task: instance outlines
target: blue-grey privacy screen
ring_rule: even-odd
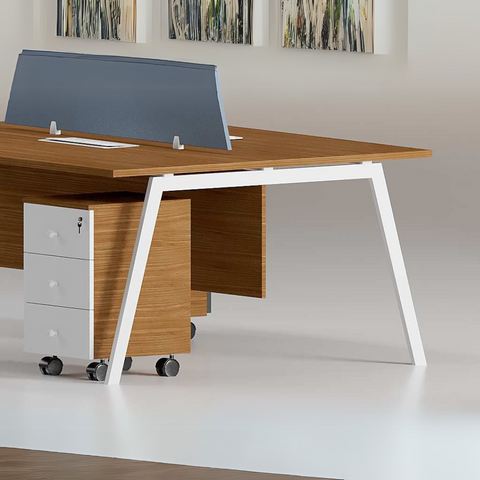
[[[172,143],[175,135],[180,137],[181,144],[231,150],[231,145],[218,85],[217,66],[159,60],[109,56],[104,56],[25,50],[19,55],[5,121],[10,124],[48,128],[52,120],[56,121],[58,128],[63,130]]]

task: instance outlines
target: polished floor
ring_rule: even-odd
[[[440,234],[434,225],[428,230],[405,221],[413,217],[399,208],[397,218],[429,363],[428,368],[410,366],[386,258],[367,186],[324,186],[321,198],[312,187],[269,190],[268,257],[268,299],[260,300],[213,295],[213,312],[207,319],[196,319],[198,330],[191,355],[180,355],[181,373],[176,379],[159,378],[154,371],[155,358],[136,358],[132,372],[124,376],[121,386],[109,388],[85,379],[86,362],[66,359],[64,374],[56,378],[41,377],[37,369],[38,356],[22,352],[22,272],[0,270],[0,446],[249,471],[354,480],[479,480],[480,472],[480,248],[460,236]],[[348,205],[340,203],[353,189],[357,201]]]
[[[118,480],[134,479],[139,480],[303,480],[323,480],[303,477],[280,475],[262,474],[258,473],[185,466],[98,457],[25,450],[0,448],[0,478],[11,480],[83,480],[87,479]]]

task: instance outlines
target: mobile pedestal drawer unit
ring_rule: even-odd
[[[100,361],[91,363],[86,369],[90,380],[104,380],[107,368],[106,360],[110,355],[143,206],[143,195],[126,193],[59,196],[28,199],[24,206],[24,244],[25,300],[24,347],[27,352],[52,355],[43,358],[38,366],[44,375],[59,375],[64,365],[58,356]],[[157,374],[165,376],[174,376],[178,373],[179,365],[173,354],[190,353],[191,327],[191,226],[190,199],[162,201],[124,367],[125,371],[130,369],[133,356],[170,355],[157,361]]]

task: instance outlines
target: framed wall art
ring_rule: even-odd
[[[137,0],[57,0],[57,35],[65,37],[88,38],[130,42],[137,42]]]
[[[169,22],[169,38],[173,39],[236,44],[252,44],[253,0],[168,0]]]
[[[373,0],[282,0],[283,48],[295,48],[373,53],[374,49]]]

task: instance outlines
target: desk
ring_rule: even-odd
[[[412,363],[418,365],[426,364],[424,352],[382,165],[381,161],[431,157],[432,152],[427,150],[232,127],[229,134],[244,137],[244,140],[234,142],[233,151],[225,151],[188,147],[183,151],[173,150],[171,145],[140,141],[140,148],[109,151],[83,147],[50,144],[37,141],[47,135],[46,130],[0,124],[0,168],[14,167],[20,175],[29,175],[29,189],[36,190],[35,172],[43,179],[42,173],[60,175],[67,183],[103,181],[106,190],[125,189],[125,181],[132,181],[131,187],[146,189],[144,205],[112,350],[106,383],[112,385],[119,383],[133,323],[156,221],[163,194],[169,192],[198,191],[246,187],[259,188],[270,185],[363,179],[370,181],[382,229],[389,254],[405,333]],[[68,136],[78,136],[128,142],[129,140],[63,132]],[[0,241],[0,257],[7,255]]]

